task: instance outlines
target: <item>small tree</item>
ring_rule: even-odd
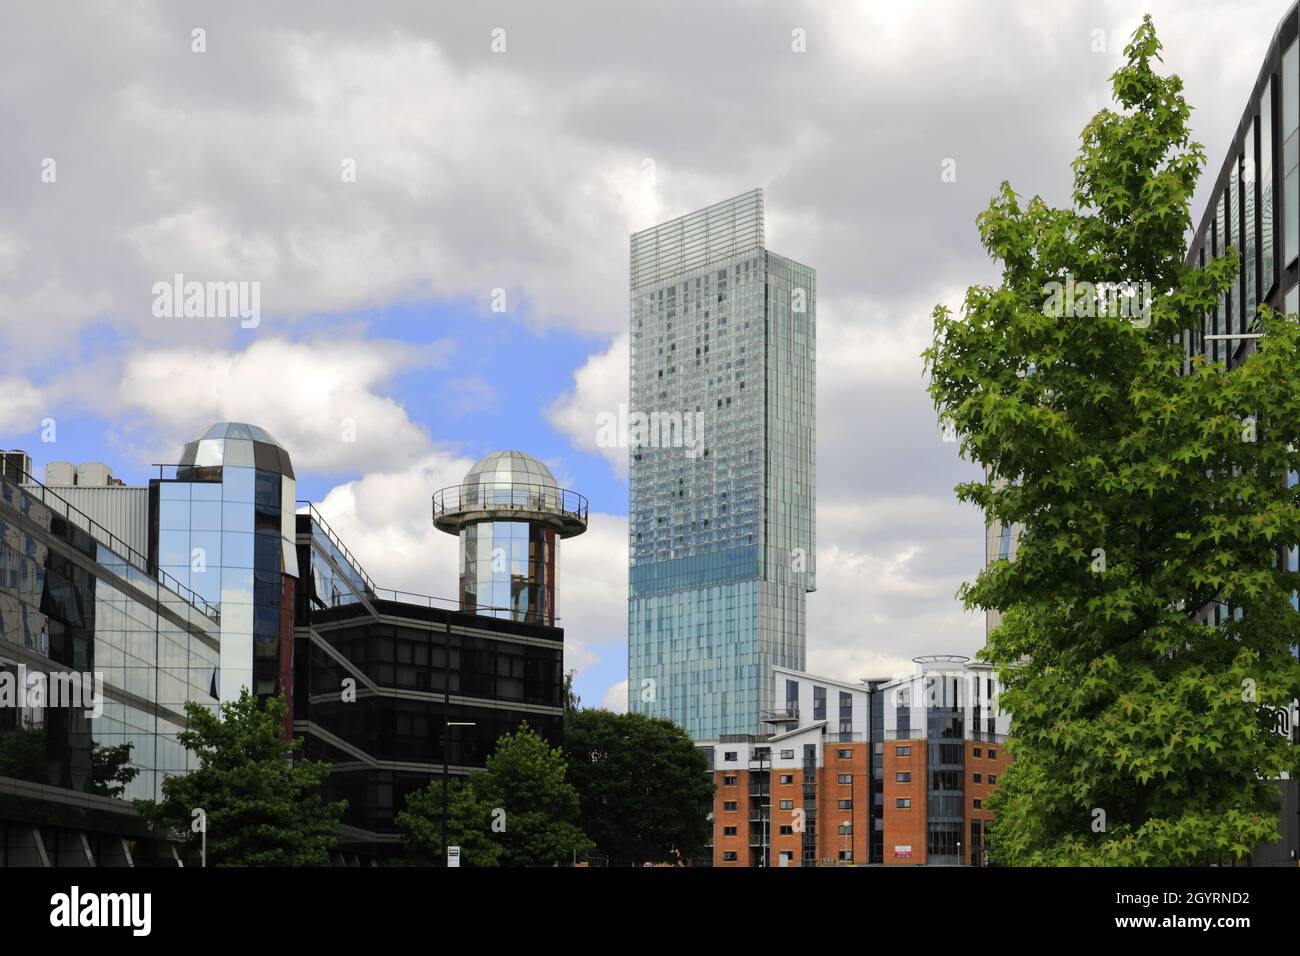
[[[453,781],[449,786],[447,839],[448,845],[460,847],[461,865],[468,867],[496,867],[500,865],[503,850],[500,842],[493,837],[491,808],[485,807],[478,798],[471,778]],[[397,815],[396,823],[405,836],[410,862],[423,865],[441,865],[445,850],[442,846],[442,783],[435,782],[408,796],[404,810]]]
[[[186,774],[168,777],[162,784],[163,801],[137,800],[136,805],[147,820],[171,830],[190,834],[193,810],[202,809],[206,813],[208,862],[217,866],[327,866],[347,802],[325,803],[319,792],[331,765],[291,757],[301,746],[302,740],[285,740],[281,735],[287,707],[282,699],[269,697],[263,706],[245,687],[238,700],[220,704],[220,717],[195,702],[185,703],[190,727],[178,735],[179,742],[199,759],[199,768]]]
[[[514,733],[500,737],[484,771],[472,775],[456,789],[457,800],[449,806],[448,840],[471,851],[464,859],[468,865],[543,866],[569,863],[575,855],[585,855],[592,844],[580,826],[578,794],[565,778],[565,763],[560,749],[551,747],[525,723]],[[405,810],[397,818],[417,858],[441,857],[441,781],[436,781],[408,798]]]
[[[635,713],[618,714],[601,708],[576,711],[565,738],[569,777],[580,794],[583,828],[613,864],[672,863],[692,858],[702,852],[709,843],[714,789],[705,755],[679,726],[668,720]]]

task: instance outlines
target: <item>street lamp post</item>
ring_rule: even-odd
[[[447,825],[449,809],[449,775],[450,727],[475,726],[476,722],[450,722],[450,681],[451,671],[450,648],[450,614],[445,623],[444,638],[444,714],[442,802],[441,832],[442,858],[443,866],[448,867]]]

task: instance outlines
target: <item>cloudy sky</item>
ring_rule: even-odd
[[[1001,180],[1057,203],[1067,200],[1078,132],[1109,97],[1107,80],[1143,11],[1154,13],[1168,68],[1184,77],[1195,130],[1217,171],[1286,0],[1142,2],[739,2],[371,2],[363,4],[8,4],[0,42],[0,447],[24,447],[36,460],[107,460],[127,482],[141,482],[211,420],[247,420],[266,426],[293,454],[301,495],[315,501],[379,585],[438,595],[455,594],[455,540],[431,529],[429,495],[492,449],[526,449],[592,501],[591,531],[564,546],[560,610],[583,701],[621,706],[626,667],[626,465],[596,445],[596,416],[627,400],[628,234],[760,185],[765,190],[769,247],[818,269],[818,592],[809,597],[808,667],[844,679],[893,672],[918,653],[973,653],[983,643],[983,618],[963,612],[953,594],[983,563],[981,516],[954,503],[951,487],[973,473],[936,429],[919,362],[934,303],[956,304],[967,284],[995,279],[973,224]],[[259,283],[261,319],[158,317],[153,286],[180,273],[189,280]]]

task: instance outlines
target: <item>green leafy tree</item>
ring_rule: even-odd
[[[587,853],[592,844],[579,825],[579,802],[576,790],[567,782],[564,757],[560,748],[552,748],[524,722],[514,733],[499,738],[483,772],[473,774],[456,789],[456,801],[449,801],[448,843],[461,846],[466,865],[539,866],[563,865]],[[436,780],[423,790],[411,795],[397,821],[417,859],[440,859],[442,783]]]
[[[238,700],[220,704],[220,717],[198,704],[187,702],[188,729],[177,736],[180,743],[199,758],[199,768],[188,773],[169,777],[162,783],[163,801],[137,800],[136,805],[147,820],[168,829],[189,834],[195,808],[206,812],[208,862],[215,866],[327,866],[347,802],[325,803],[319,792],[331,766],[327,763],[292,758],[302,740],[285,740],[281,735],[287,707],[282,699],[271,697],[263,705],[245,688]]]
[[[958,486],[958,496],[1000,522],[1024,525],[1015,560],[995,562],[962,591],[967,606],[1003,612],[983,655],[996,665],[1005,687],[1000,704],[1012,714],[1012,764],[993,799],[992,859],[1007,864],[1181,865],[1241,859],[1261,841],[1276,838],[1277,776],[1297,770],[1297,749],[1274,730],[1274,715],[1300,695],[1300,664],[1292,654],[1300,629],[1290,598],[1300,582],[1279,560],[1281,548],[1300,541],[1300,493],[1285,480],[1300,467],[1300,327],[1261,308],[1259,348],[1234,370],[1197,360],[1185,375],[1181,332],[1198,328],[1237,279],[1236,251],[1194,270],[1184,263],[1190,201],[1205,159],[1202,147],[1191,142],[1181,80],[1153,71],[1161,47],[1149,17],[1135,33],[1111,82],[1118,110],[1101,110],[1083,130],[1071,208],[1051,208],[1037,196],[1025,205],[1006,183],[978,220],[983,245],[1002,266],[1001,284],[969,288],[960,317],[936,307],[933,344],[925,354],[935,408],[961,437],[963,454],[984,467],[986,479]],[[1100,301],[1077,283],[1150,282],[1149,311]],[[1204,624],[1196,613],[1218,603],[1230,613]],[[1073,280],[1074,303],[1059,293]]]
[[[467,867],[496,867],[500,865],[503,847],[492,833],[492,810],[480,801],[471,780],[456,780],[449,785],[447,843],[460,848],[461,864]],[[397,815],[396,823],[405,836],[410,862],[422,865],[442,865],[442,783],[436,782],[408,796],[404,810]]]
[[[700,855],[709,843],[714,789],[706,757],[683,730],[671,721],[635,713],[618,714],[604,709],[584,709],[574,714],[565,739],[569,776],[580,796],[583,828],[612,864],[671,863]]]

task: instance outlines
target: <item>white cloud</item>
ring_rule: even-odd
[[[377,587],[454,600],[458,591],[458,539],[433,528],[431,502],[435,490],[459,484],[474,461],[443,451],[434,451],[407,468],[372,472],[359,479],[334,486],[315,506]]]
[[[608,688],[602,699],[601,707],[618,713],[624,713],[627,709],[628,680],[624,679]]]
[[[175,435],[190,437],[213,420],[247,421],[265,427],[290,451],[297,470],[329,474],[352,470],[374,470],[401,465],[426,454],[432,443],[423,428],[411,421],[402,405],[378,392],[399,372],[439,365],[445,348],[438,345],[416,346],[409,343],[358,340],[295,342],[279,339],[257,339],[243,351],[191,348],[162,348],[139,351],[126,356],[116,394],[121,407],[160,427],[174,445]]]
[[[608,647],[626,643],[627,627],[628,563],[627,518],[595,512],[590,515],[588,530],[582,535],[564,541],[561,549],[559,614],[566,631],[566,643],[572,638],[585,646]]]
[[[628,477],[628,448],[597,444],[602,416],[618,416],[620,406],[626,406],[629,401],[630,340],[626,333],[617,337],[604,352],[592,354],[573,374],[573,388],[560,396],[544,412],[549,422],[567,436],[576,449],[599,452],[612,466],[619,477]]]
[[[8,377],[0,376],[0,395],[3,399],[0,403],[0,431],[25,432],[41,429],[41,419],[50,414],[51,406],[47,392],[24,378],[13,376]]]

